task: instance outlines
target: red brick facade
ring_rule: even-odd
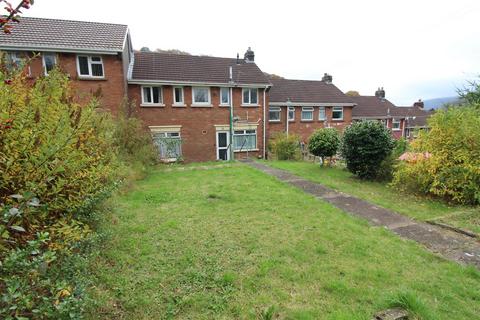
[[[216,132],[219,126],[229,126],[230,118],[230,108],[226,106],[220,106],[220,87],[211,87],[211,107],[200,107],[192,106],[192,87],[184,86],[184,106],[173,106],[173,87],[168,85],[162,87],[163,102],[164,106],[142,106],[141,85],[130,84],[128,89],[129,99],[135,101],[139,116],[144,122],[146,126],[181,126],[180,131],[182,143],[182,156],[185,162],[208,161],[213,161],[217,160]],[[255,157],[263,155],[263,115],[264,89],[258,89],[258,106],[242,106],[242,88],[233,88],[233,101],[234,117],[239,117],[238,126],[245,126],[247,121],[251,128],[256,128],[257,150],[248,152],[248,157]],[[247,152],[235,152],[235,159],[241,159],[247,157]]]
[[[319,120],[319,108],[314,106],[313,117],[313,121],[307,121],[301,120],[302,107],[295,107],[295,119],[289,121],[288,129],[290,133],[299,135],[303,142],[308,143],[309,138],[315,130],[325,127],[325,122],[331,127],[336,128],[341,131],[351,124],[352,120],[352,107],[343,107],[344,112],[343,116],[343,120],[332,120],[332,107],[325,107],[326,120]],[[268,121],[268,137],[273,137],[275,133],[282,132],[286,132],[286,121],[287,115],[286,113],[287,107],[281,107],[281,114],[280,121]]]
[[[60,69],[70,76],[72,84],[76,91],[76,95],[80,101],[85,101],[95,95],[99,97],[99,101],[101,106],[116,114],[121,103],[126,95],[125,88],[126,79],[124,77],[123,63],[121,57],[117,55],[99,55],[102,57],[104,72],[104,79],[92,79],[82,78],[78,76],[76,54],[72,53],[56,53],[56,62]],[[42,58],[40,57],[33,60],[30,65],[30,73],[33,78],[44,75]]]

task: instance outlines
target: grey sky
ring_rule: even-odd
[[[409,105],[419,98],[425,99],[455,95],[455,89],[463,84],[466,79],[472,79],[480,73],[480,29],[477,22],[480,15],[480,0],[415,0],[392,1],[362,0],[308,1],[304,0],[288,1],[253,1],[201,0],[148,1],[144,0],[126,1],[94,1],[36,0],[32,9],[25,12],[27,16],[108,22],[129,24],[132,35],[134,47],[138,49],[143,46],[166,49],[175,48],[195,54],[235,57],[237,52],[242,55],[249,45],[255,51],[257,63],[263,71],[295,79],[321,79],[324,72],[331,73],[337,86],[343,90],[358,90],[361,94],[372,95],[379,85],[385,87],[387,98],[400,105]]]

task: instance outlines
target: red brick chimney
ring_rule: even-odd
[[[418,101],[414,103],[414,107],[417,107],[421,109],[424,109],[424,103],[420,98]]]

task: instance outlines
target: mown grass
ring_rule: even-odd
[[[331,167],[322,167],[318,164],[308,162],[276,161],[270,161],[265,163],[277,168],[288,170],[297,175],[312,181],[321,183],[333,189],[347,193],[381,206],[421,221],[432,220],[437,220],[454,226],[473,231],[480,234],[480,208],[450,205],[442,201],[403,194],[393,188],[389,187],[387,183],[363,181],[355,177],[349,172],[343,168]]]
[[[157,170],[126,194],[113,200],[111,217],[102,228],[111,235],[102,255],[91,268],[98,281],[93,293],[96,303],[90,311],[89,319],[370,319],[374,312],[392,305],[411,305],[412,312],[424,319],[473,319],[480,314],[480,274],[476,269],[463,267],[435,256],[414,243],[402,240],[385,229],[374,227],[275,179],[249,167],[239,166],[206,170],[172,171]]]

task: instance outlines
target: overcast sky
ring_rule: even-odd
[[[466,79],[472,79],[480,73],[480,28],[477,21],[480,16],[480,0],[413,0],[393,1],[361,0],[310,1],[302,0],[289,1],[251,0],[235,1],[221,0],[127,1],[123,0],[111,1],[88,0],[76,1],[54,0],[36,0],[34,6],[26,12],[27,16],[108,22],[128,24],[132,35],[133,44],[136,49],[146,46],[152,49],[178,49],[192,53],[235,58],[237,51],[241,56],[250,45],[255,52],[257,63],[263,71],[294,79],[320,79],[325,72],[332,74],[335,84],[344,91],[356,90],[365,95],[372,95],[378,86],[383,86],[389,99],[399,105],[410,105],[419,98],[426,99],[455,95],[456,88],[462,85]]]

